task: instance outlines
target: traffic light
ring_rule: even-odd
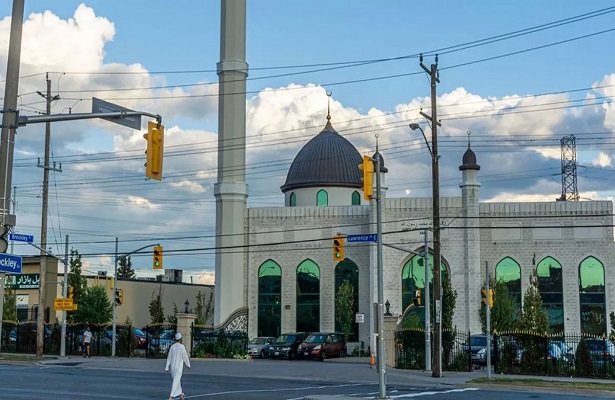
[[[115,301],[117,305],[122,305],[123,303],[123,289],[116,289],[115,296]]]
[[[333,260],[337,262],[340,261],[344,260],[345,256],[344,257],[344,252],[345,240],[343,236],[339,235],[337,235],[333,240]]]
[[[159,246],[154,246],[153,255],[153,269],[163,269],[163,247],[158,245]]]
[[[421,300],[422,302],[421,295],[421,291],[422,290],[418,289],[414,291],[414,305],[419,306],[421,305]]]
[[[149,121],[148,124],[148,133],[142,135],[147,140],[146,159],[145,168],[146,166],[146,177],[151,179],[162,180],[163,161],[164,139],[164,126],[158,124],[157,122]]]
[[[493,307],[493,289],[489,289],[488,295],[486,289],[483,289],[481,290],[482,294],[482,299],[483,303],[487,304],[489,307]]]
[[[68,299],[69,299],[73,300],[74,294],[74,288],[72,287],[68,287]]]
[[[358,167],[363,173],[362,182],[363,180],[363,187],[364,199],[371,200],[373,196],[373,181],[374,167],[374,163],[371,157],[364,155],[362,164],[359,164]]]

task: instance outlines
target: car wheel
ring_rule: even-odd
[[[324,361],[326,358],[326,352],[324,351],[322,351],[319,358],[320,361]]]
[[[290,351],[288,355],[288,359],[291,360],[295,359],[296,358],[296,354],[294,352]]]
[[[264,350],[261,350],[259,356],[259,358],[264,358],[265,354]]]

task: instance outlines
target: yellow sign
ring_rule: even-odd
[[[65,310],[68,311],[73,311],[77,309],[77,305],[73,303],[72,299],[70,298],[55,298],[54,301],[54,310],[59,311]]]

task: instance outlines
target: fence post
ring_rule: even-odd
[[[146,337],[145,348],[145,356],[146,360],[148,358],[149,344],[150,340],[149,339],[149,325],[146,325],[145,330]]]
[[[494,331],[493,336],[493,345],[494,349],[493,360],[494,372],[498,373],[499,361],[500,357],[499,356],[500,352],[497,331]]]
[[[194,357],[195,357],[194,340],[194,320],[191,324],[190,329],[191,336],[190,339],[190,348],[191,356]],[[176,328],[177,330],[177,325]]]
[[[468,355],[469,367],[468,369],[471,373],[473,370],[472,358],[471,351],[471,342],[470,344],[471,338],[471,331],[468,331],[467,341],[468,349],[467,347]]]

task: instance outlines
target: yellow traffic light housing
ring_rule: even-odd
[[[333,260],[337,262],[344,260],[345,257],[344,252],[345,240],[343,236],[339,235],[338,235],[334,238],[333,243]]]
[[[148,124],[148,132],[142,136],[147,140],[146,159],[145,168],[146,166],[146,177],[151,179],[162,180],[163,163],[164,141],[164,126],[158,124],[157,122],[149,121]]]
[[[483,303],[484,303],[490,307],[493,307],[493,289],[489,289],[488,294],[486,289],[483,289],[481,290],[482,294],[482,299]]]
[[[373,199],[373,183],[374,167],[374,163],[371,157],[364,155],[363,158],[363,163],[358,165],[358,167],[363,173],[362,182],[363,180],[363,187],[364,199],[369,200]]]
[[[117,305],[122,305],[123,303],[123,289],[116,289],[115,296],[115,301]]]
[[[71,287],[68,287],[68,298],[72,300],[73,300],[74,294],[74,289],[71,285]]]
[[[153,269],[163,269],[163,247],[161,246],[154,246],[153,257]]]

